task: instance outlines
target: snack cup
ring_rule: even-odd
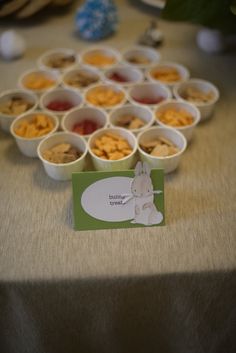
[[[37,62],[39,68],[41,69],[52,70],[59,73],[63,72],[75,66],[79,63],[79,55],[74,51],[76,50],[65,48],[57,48],[55,49],[46,51],[43,55],[40,56]],[[72,60],[65,66],[61,65],[61,67],[60,68],[60,63],[55,61],[63,57],[70,57],[74,60]],[[52,63],[54,59],[55,63],[53,68],[53,65],[50,65],[50,60]]]
[[[28,90],[33,92],[39,96],[40,96],[44,93],[53,89],[59,85],[59,75],[55,72],[52,70],[36,69],[32,69],[34,70],[29,70],[24,72],[19,78],[18,82],[18,86],[22,89]],[[31,76],[33,76],[37,77],[35,81],[40,80],[41,76],[51,81],[51,85],[43,87],[43,83],[42,85],[38,84],[35,84],[35,88],[31,87],[27,84],[27,82]]]
[[[102,108],[108,110],[120,107],[124,105],[127,100],[127,94],[126,92],[121,86],[113,84],[107,84],[109,83],[105,84],[101,84],[93,85],[89,87],[84,91],[84,95],[85,103],[89,106],[97,107]],[[88,100],[88,96],[89,96],[91,92],[95,91],[99,88],[104,89],[109,89],[115,92],[122,93],[123,98],[116,104],[109,104],[109,100],[106,104],[99,105],[99,103],[93,103]]]
[[[121,107],[119,108],[111,111],[109,116],[109,120],[111,127],[118,127],[117,122],[119,118],[126,115],[130,115],[139,117],[140,119],[144,121],[145,125],[143,127],[136,129],[127,129],[130,131],[134,133],[135,134],[137,134],[153,125],[155,121],[155,117],[151,109],[145,106],[143,106],[135,104],[128,104]]]
[[[10,99],[14,97],[20,98],[24,99],[31,104],[32,104],[32,107],[27,110],[26,111],[26,112],[30,112],[36,109],[38,104],[38,100],[37,96],[33,93],[29,91],[18,89],[14,89],[12,90],[8,90],[4,92],[0,95],[0,106],[6,102]],[[2,129],[6,132],[10,132],[10,127],[12,123],[19,115],[15,115],[13,113],[12,115],[1,112],[0,113],[0,124]]]
[[[123,52],[122,57],[122,61],[126,64],[130,65],[134,65],[135,67],[140,68],[142,69],[155,64],[160,61],[160,54],[157,50],[143,46],[133,46],[135,47],[125,49]],[[143,57],[144,61],[145,62],[141,62],[143,60],[141,60]],[[139,61],[138,59],[140,59],[140,62]],[[136,58],[137,60],[134,59]]]
[[[205,80],[199,79],[191,79],[186,82],[184,82],[175,87],[174,88],[173,92],[176,99],[189,102],[185,97],[186,90],[189,88],[193,88],[203,92],[203,93],[207,93],[212,92],[213,94],[213,99],[208,102],[190,102],[193,104],[199,109],[201,117],[201,121],[208,120],[206,119],[210,118],[213,113],[215,106],[215,105],[219,98],[219,91],[216,86],[209,82]]]
[[[180,83],[185,81],[189,79],[190,74],[188,69],[184,66],[180,64],[173,62],[160,62],[154,66],[148,69],[147,68],[146,75],[147,79],[152,82],[159,82],[166,85],[167,86],[171,89]],[[166,68],[175,69],[178,73],[180,77],[181,78],[177,81],[173,81],[171,82],[158,79],[153,76],[153,73],[158,69],[163,69],[161,68],[165,69]]]
[[[76,108],[67,113],[63,118],[61,124],[63,130],[69,132],[73,132],[73,126],[77,123],[81,122],[87,119],[88,120],[95,122],[99,126],[98,129],[100,128],[104,128],[107,126],[108,122],[108,117],[107,113],[103,110],[98,108],[92,107],[82,107],[80,108]],[[88,139],[91,134],[86,134],[81,136],[85,137],[84,138]]]
[[[94,132],[90,137],[88,141],[88,149],[94,166],[96,170],[101,171],[113,171],[126,170],[132,168],[135,162],[136,158],[137,145],[137,141],[133,133],[125,129],[116,127],[117,128],[112,128],[100,129]],[[92,149],[94,145],[95,140],[100,137],[109,132],[117,134],[126,139],[132,148],[132,152],[127,156],[121,159],[117,160],[106,160],[99,157],[93,153]]]
[[[145,83],[138,84],[132,87],[128,90],[128,98],[131,103],[141,105],[146,105],[152,108],[153,106],[153,108],[159,104],[163,101],[164,101],[171,98],[171,91],[164,85],[160,83],[145,82]],[[138,100],[142,100],[145,99],[156,101],[154,100],[157,99],[157,102],[151,103],[147,103],[147,101],[143,103],[142,103]],[[159,100],[158,102],[158,98],[162,98]]]
[[[75,68],[70,70],[68,70],[63,74],[62,79],[62,85],[63,87],[77,90],[82,90],[87,88],[87,87],[97,83],[98,82],[102,80],[101,73],[96,69],[92,67],[88,67],[84,66],[84,67]],[[96,81],[85,86],[78,87],[74,85],[69,83],[71,79],[73,79],[77,76],[75,75],[84,74],[93,77]]]
[[[187,147],[187,143],[186,139],[183,134],[173,128],[169,128],[156,126],[144,131],[139,134],[137,138],[138,146],[138,150],[140,155],[143,162],[147,162],[152,168],[163,168],[165,173],[169,173],[175,170],[178,166],[181,159],[183,153]],[[180,150],[179,152],[175,154],[170,156],[162,157],[153,156],[147,153],[140,147],[140,143],[145,143],[160,136],[165,137],[175,144]]]
[[[200,113],[198,109],[192,104],[187,102],[183,102],[174,100],[169,100],[162,103],[157,107],[156,108],[154,112],[156,119],[157,122],[160,126],[173,128],[177,130],[183,134],[188,142],[192,139],[193,133],[196,126],[199,123],[200,119]],[[193,118],[193,123],[185,126],[179,127],[172,126],[164,123],[158,118],[157,113],[160,113],[165,111],[169,109],[178,110],[182,109],[190,113]]]
[[[127,66],[117,66],[109,69],[104,72],[104,76],[105,80],[109,83],[117,84],[125,87],[129,87],[135,84],[140,83],[144,80],[144,77],[142,71],[137,68],[131,66],[125,65]],[[114,75],[114,74],[118,76],[117,79],[111,77]],[[126,81],[119,80],[119,76],[122,80],[122,78],[126,79]]]
[[[22,153],[26,156],[31,157],[37,157],[37,148],[40,142],[47,136],[51,135],[57,130],[59,126],[59,122],[57,117],[54,115],[47,112],[36,110],[38,111],[24,113],[14,120],[12,124],[11,123],[10,131],[13,137],[14,137],[18,147]],[[18,136],[15,132],[15,130],[23,120],[25,120],[30,121],[35,114],[41,114],[45,115],[51,119],[54,124],[54,128],[47,134],[39,137],[30,138]]]
[[[67,112],[76,107],[81,107],[83,104],[83,98],[81,94],[79,92],[72,89],[61,88],[57,88],[57,89],[49,91],[42,95],[40,99],[40,106],[43,110],[54,114],[58,116],[60,123],[62,118]],[[52,103],[54,101],[61,101],[61,102],[65,101],[70,103],[74,106],[66,110],[61,110],[59,111],[48,108],[48,104]]]
[[[42,162],[45,170],[48,175],[52,178],[56,180],[64,181],[66,180],[70,180],[73,172],[79,172],[83,170],[85,166],[86,160],[87,149],[87,145],[83,137],[82,137],[77,134],[70,132],[59,132],[54,134],[43,139],[39,145],[37,150],[38,156]],[[83,154],[79,158],[72,162],[66,163],[61,163],[59,164],[50,162],[43,157],[43,152],[61,143],[68,143],[77,148]]]
[[[81,60],[82,64],[90,66],[95,67],[102,70],[113,66],[118,64],[121,60],[121,56],[119,52],[115,49],[107,46],[94,46],[96,47],[91,47],[81,52]],[[103,63],[101,57],[104,56],[108,58],[107,63],[105,59]]]

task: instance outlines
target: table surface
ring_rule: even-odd
[[[192,77],[199,77],[213,82],[219,87],[220,97],[213,118],[197,127],[193,140],[186,150],[178,170],[165,178],[165,196],[166,226],[160,227],[87,231],[77,231],[73,230],[72,196],[71,182],[56,182],[46,175],[40,161],[23,156],[19,151],[12,137],[1,130],[0,135],[0,279],[9,281],[86,278],[94,278],[179,273],[209,272],[235,269],[236,262],[235,253],[236,172],[235,143],[236,126],[235,122],[236,100],[236,60],[235,53],[208,55],[197,48],[195,41],[197,28],[191,24],[160,21],[159,25],[165,36],[164,45],[159,49],[163,59],[182,63],[188,67]],[[19,76],[24,70],[35,67],[38,56],[48,49],[56,47],[70,47],[79,51],[93,44],[82,41],[75,34],[74,12],[70,10],[65,15],[48,17],[44,20],[11,26],[24,36],[27,44],[26,54],[21,59],[10,62],[0,61],[0,70],[1,74],[0,87],[1,91],[15,87]],[[134,5],[133,1],[118,1],[120,20],[119,29],[115,35],[100,43],[123,49],[135,44],[138,37],[146,28],[152,16],[157,14],[150,8]],[[9,27],[4,21],[0,28],[0,33]]]

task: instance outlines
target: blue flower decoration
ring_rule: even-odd
[[[77,10],[76,17],[76,28],[82,38],[93,41],[101,39],[107,37],[116,31],[118,23],[118,17],[116,5],[114,4],[113,0],[88,0]]]

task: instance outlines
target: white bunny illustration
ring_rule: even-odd
[[[163,219],[162,213],[158,211],[154,203],[154,193],[159,193],[162,191],[154,191],[152,181],[150,175],[151,171],[149,165],[145,163],[138,162],[135,168],[135,176],[132,182],[131,186],[131,190],[134,200],[135,207],[134,212],[134,218],[130,223],[137,223],[147,225],[159,224]]]

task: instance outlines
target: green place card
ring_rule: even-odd
[[[147,163],[138,162],[134,170],[107,172],[88,172],[72,173],[74,217],[74,225],[76,230],[82,230],[139,227],[154,226],[164,225],[164,174],[162,169],[155,169],[151,170]]]

